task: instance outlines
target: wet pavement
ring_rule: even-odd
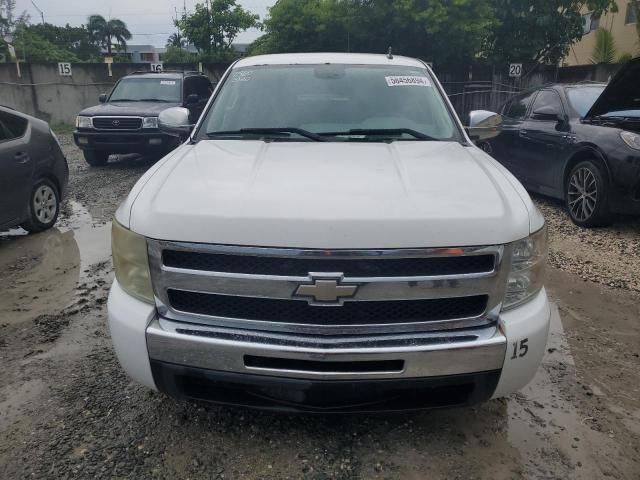
[[[0,305],[0,479],[37,478],[192,478],[422,479],[426,478],[495,479],[527,478],[560,479],[640,479],[640,296],[633,281],[615,282],[616,274],[609,260],[614,253],[600,254],[600,241],[580,241],[586,235],[563,224],[561,208],[547,200],[538,200],[551,220],[552,258],[546,286],[559,311],[552,325],[547,354],[533,382],[516,395],[470,408],[389,415],[316,416],[284,415],[176,401],[130,382],[114,359],[105,317],[105,302],[112,276],[109,246],[110,221],[117,205],[150,163],[130,157],[101,168],[89,168],[63,135],[71,171],[70,194],[57,228],[30,237],[18,229],[0,235],[0,277],[3,281]],[[640,230],[633,221],[588,234],[587,238],[606,238],[608,232],[630,254],[629,265],[640,261]],[[593,271],[610,270],[591,281],[578,261]],[[584,249],[578,256],[574,248],[578,243]]]

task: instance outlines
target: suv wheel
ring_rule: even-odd
[[[59,211],[60,203],[59,193],[55,185],[49,179],[43,179],[36,183],[30,196],[29,205],[29,219],[21,226],[30,233],[35,233],[43,231],[52,227],[55,223],[57,219]]]
[[[110,154],[106,152],[99,150],[84,150],[83,153],[85,159],[88,164],[92,166],[101,166],[106,164],[108,160]]]
[[[611,223],[611,216],[608,205],[609,185],[601,169],[595,162],[588,160],[579,163],[573,167],[568,177],[565,189],[565,196],[568,212],[571,219],[576,225],[583,227],[592,227],[605,226]]]

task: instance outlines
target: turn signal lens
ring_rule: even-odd
[[[114,220],[112,226],[112,253],[116,279],[124,290],[135,298],[147,303],[154,303],[154,298],[150,275],[146,240],[144,236],[135,233],[124,227]]]

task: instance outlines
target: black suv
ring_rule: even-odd
[[[91,165],[105,165],[110,154],[123,153],[137,153],[151,157],[160,158],[177,146],[178,140],[159,131],[157,122],[159,113],[169,107],[183,106],[189,110],[192,123],[196,121],[202,112],[213,90],[212,84],[206,76],[198,72],[172,72],[166,71],[161,73],[147,72],[136,72],[120,79],[109,94],[101,94],[99,100],[102,104],[82,110],[76,120],[76,130],[74,134],[74,140],[77,146],[82,149],[86,160]]]

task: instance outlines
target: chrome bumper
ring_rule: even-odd
[[[328,337],[324,336],[299,336],[269,332],[252,332],[178,322],[157,317],[147,328],[146,337],[149,356],[152,360],[190,367],[226,372],[293,378],[325,380],[360,379],[393,379],[444,376],[498,370],[503,366],[506,349],[506,338],[496,325],[452,331],[389,335]],[[259,358],[260,362],[247,362],[249,358]]]

